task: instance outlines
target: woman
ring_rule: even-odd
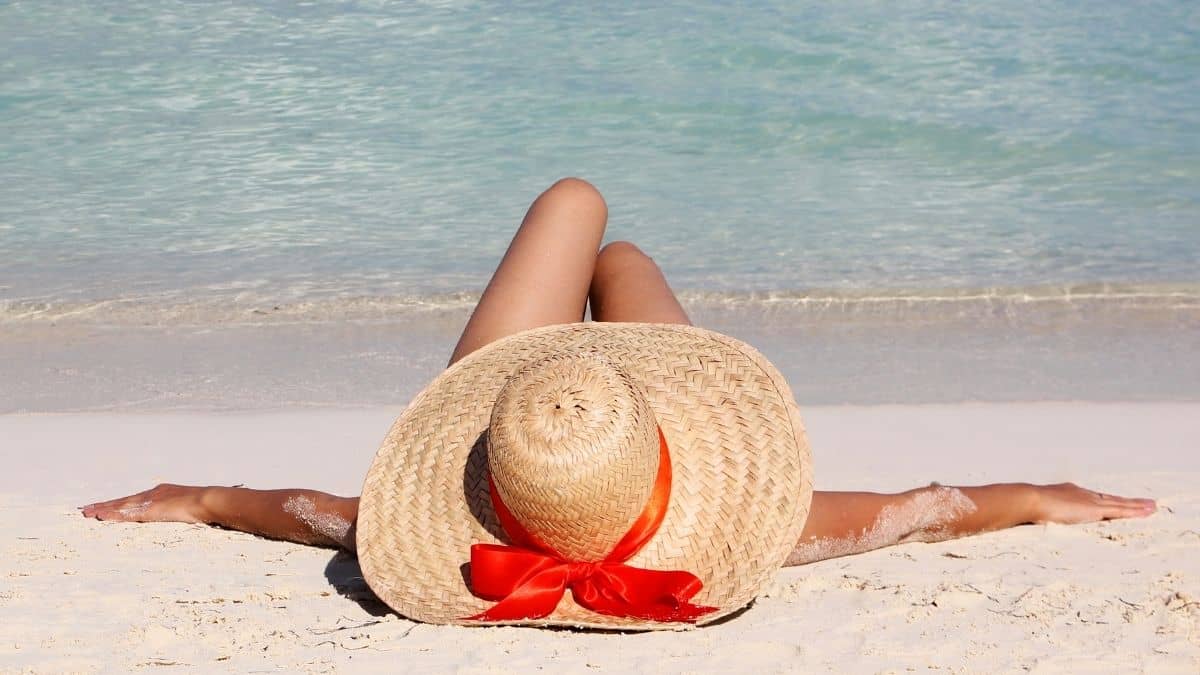
[[[607,220],[607,206],[598,191],[584,180],[566,178],[554,184],[534,201],[454,349],[450,364],[498,338],[536,327],[581,321],[589,302],[593,320],[607,322],[691,323],[655,263],[630,242],[614,242],[600,248]],[[787,563],[801,564],[909,541],[937,541],[1029,523],[1078,523],[1149,515],[1157,509],[1154,501],[1098,493],[1068,483],[1054,485],[1006,484],[951,488],[935,484],[896,494],[857,492],[815,492],[801,538]],[[205,487],[164,484],[140,493],[82,507],[84,517],[133,522],[165,521],[206,523],[281,540],[354,550],[359,500],[304,489],[256,490],[237,487]]]

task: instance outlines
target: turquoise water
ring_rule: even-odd
[[[560,175],[581,175],[599,185],[611,204],[610,237],[633,239],[657,257],[680,289],[731,293],[909,289],[1061,288],[1077,284],[1200,284],[1200,11],[1195,3],[843,3],[805,9],[786,2],[679,3],[632,10],[619,3],[267,2],[248,7],[219,2],[0,2],[0,298],[9,317],[115,301],[163,305],[297,303],[355,298],[436,298],[481,287],[533,195]]]

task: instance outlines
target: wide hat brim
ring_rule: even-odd
[[[469,552],[474,543],[510,543],[496,518],[488,492],[486,442],[490,413],[501,387],[521,366],[555,352],[600,352],[641,385],[670,449],[673,478],[669,509],[657,533],[627,564],[640,568],[690,571],[704,584],[692,603],[719,608],[697,622],[707,624],[742,608],[764,589],[797,543],[807,517],[812,491],[811,455],[798,410],[783,376],[756,350],[743,342],[711,331],[684,325],[588,322],[545,327],[512,335],[483,347],[450,367],[420,392],[391,428],[367,474],[360,502],[357,529],[357,550],[364,577],[374,592],[399,614],[421,622],[476,625],[484,623],[467,619],[495,604],[471,594]],[[680,629],[685,625],[603,615],[576,605],[568,591],[553,613],[546,617],[505,623],[627,629]]]

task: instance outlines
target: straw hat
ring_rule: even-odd
[[[557,625],[625,629],[684,628],[713,621],[744,607],[766,586],[800,538],[812,494],[810,452],[795,403],[783,377],[759,352],[738,340],[703,329],[679,325],[592,322],[545,327],[513,335],[485,346],[448,368],[418,395],[391,428],[366,477],[359,506],[357,548],[365,579],[379,597],[403,616],[428,623]],[[492,615],[504,602],[484,587],[481,555],[521,556],[533,550],[545,563],[522,578],[541,570],[571,589],[550,599],[544,614]],[[600,568],[649,575],[695,577],[671,591],[685,611],[649,619],[646,612],[597,610],[587,597],[612,595],[607,589],[587,591],[570,584]],[[631,532],[640,528],[643,540],[630,547]]]

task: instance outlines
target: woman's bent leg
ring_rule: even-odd
[[[580,179],[566,178],[555,183],[534,201],[468,322],[450,360],[450,364],[492,341],[520,331],[541,326],[582,321],[599,246],[607,222],[607,207],[601,195],[592,185]]]
[[[620,322],[642,322],[690,324],[690,320],[667,283],[663,274],[655,262],[632,243],[619,241],[606,245],[598,255],[590,289],[592,317],[597,321]]]

